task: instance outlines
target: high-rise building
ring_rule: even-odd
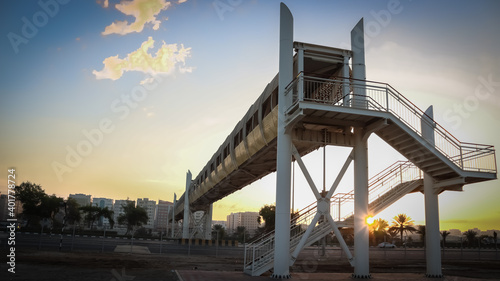
[[[113,213],[115,224],[115,228],[125,228],[125,226],[119,225],[118,222],[118,217],[122,214],[124,213],[123,208],[124,205],[126,205],[130,202],[134,203],[134,207],[135,205],[135,201],[129,200],[114,200],[113,209],[114,215]]]
[[[158,231],[165,231],[167,226],[167,224],[168,214],[171,208],[173,208],[173,203],[168,201],[158,200],[158,204],[156,205],[155,220],[155,229]]]
[[[108,210],[113,211],[113,199],[105,198],[92,198],[92,205],[95,206],[102,208],[108,208]],[[102,226],[105,225],[109,226],[109,219],[102,217],[97,221],[98,226]]]
[[[148,215],[148,221],[146,225],[143,226],[146,228],[153,229],[154,227],[155,216],[156,206],[156,201],[152,200],[150,200],[147,198],[138,198],[137,201],[137,206],[145,209]]]
[[[71,194],[70,193],[69,198],[73,198],[78,204],[80,207],[87,206],[91,204],[91,195],[81,194]]]
[[[235,232],[239,226],[245,227],[248,232],[253,235],[260,225],[259,225],[258,221],[259,213],[257,212],[240,212],[238,213],[232,213],[227,216],[227,221],[226,225],[228,233],[231,234]]]

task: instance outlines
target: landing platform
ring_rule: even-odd
[[[233,280],[244,281],[273,280],[268,276],[260,276],[252,277],[240,272],[212,271],[184,270],[175,271],[180,281],[235,281]],[[415,273],[374,273],[371,280],[386,280],[397,281],[418,280],[427,281],[432,280],[455,281],[467,281],[486,280],[484,279],[450,276],[446,276],[442,278],[430,279],[421,274]],[[292,278],[287,280],[295,281],[302,280],[314,281],[347,280],[351,281],[356,279],[351,278],[351,274],[347,273],[293,273]]]

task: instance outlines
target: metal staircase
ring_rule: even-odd
[[[370,201],[369,208],[372,214],[375,215],[410,192],[418,191],[423,185],[422,178],[422,174],[418,168],[409,162],[403,162],[399,161],[370,179]],[[274,251],[274,230],[245,246],[244,273],[254,276],[258,276],[269,270],[273,267]],[[299,211],[299,215],[291,219],[290,240],[290,254],[294,251],[306,229],[316,214],[316,201],[308,206]],[[307,247],[325,236],[333,230],[331,225],[325,221],[320,221],[314,228],[303,247]],[[348,202],[354,196],[353,191],[347,194],[338,194],[332,197],[330,205],[330,212],[337,209]],[[353,223],[353,217],[351,213],[343,217],[339,217],[338,222],[339,227],[351,227]]]

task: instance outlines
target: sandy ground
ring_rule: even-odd
[[[242,272],[242,260],[234,257],[195,256],[177,255],[139,254],[117,253],[96,253],[80,252],[71,253],[19,251],[17,255],[15,274],[7,273],[7,263],[0,264],[0,280],[63,280],[67,281],[92,280],[113,281],[132,280],[136,281],[143,280],[178,280],[175,270],[182,271],[199,271],[202,275],[204,271]],[[500,280],[500,261],[443,261],[443,272],[448,278],[440,280],[476,280],[481,279]],[[292,268],[292,272],[311,275],[328,272],[339,273],[347,273],[348,277],[353,269],[344,261],[327,260],[315,262],[312,267],[310,260],[298,260]],[[382,260],[373,260],[370,265],[372,274],[377,281],[377,273],[383,274],[392,273],[411,273],[421,277],[425,272],[425,263],[420,262],[412,263],[398,263],[398,261]]]

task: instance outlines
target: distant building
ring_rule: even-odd
[[[91,205],[91,195],[81,194],[70,194],[69,197],[70,198],[74,199],[78,204],[81,207]]]
[[[114,200],[113,209],[114,215],[113,213],[115,224],[114,228],[125,228],[127,227],[123,225],[119,225],[118,221],[118,217],[122,214],[124,214],[123,207],[123,206],[128,204],[128,202],[132,202],[134,205],[135,207],[135,201],[127,200]]]
[[[154,228],[156,205],[156,201],[152,200],[150,200],[147,198],[138,198],[137,201],[137,206],[145,209],[148,215],[148,221],[146,225],[142,225],[146,228],[152,229]]]
[[[229,234],[231,234],[235,232],[239,226],[244,226],[249,233],[253,235],[260,225],[259,225],[258,221],[259,213],[257,212],[241,212],[237,213],[232,213],[227,216],[226,228]]]
[[[221,225],[224,229],[228,228],[226,226],[227,221],[217,220],[212,220],[212,227],[213,229],[214,225]]]
[[[155,219],[155,229],[158,231],[165,231],[167,227],[167,224],[168,214],[172,207],[173,209],[173,203],[168,201],[158,200],[158,202],[156,206]]]
[[[9,214],[8,209],[8,198],[7,194],[1,194],[0,197],[0,221],[5,221],[9,218],[8,215]]]
[[[108,208],[108,210],[113,211],[113,199],[105,198],[93,198],[92,201],[92,205],[95,206],[102,208]],[[109,226],[109,219],[102,217],[101,217],[97,223],[98,226],[103,226],[103,224]]]

